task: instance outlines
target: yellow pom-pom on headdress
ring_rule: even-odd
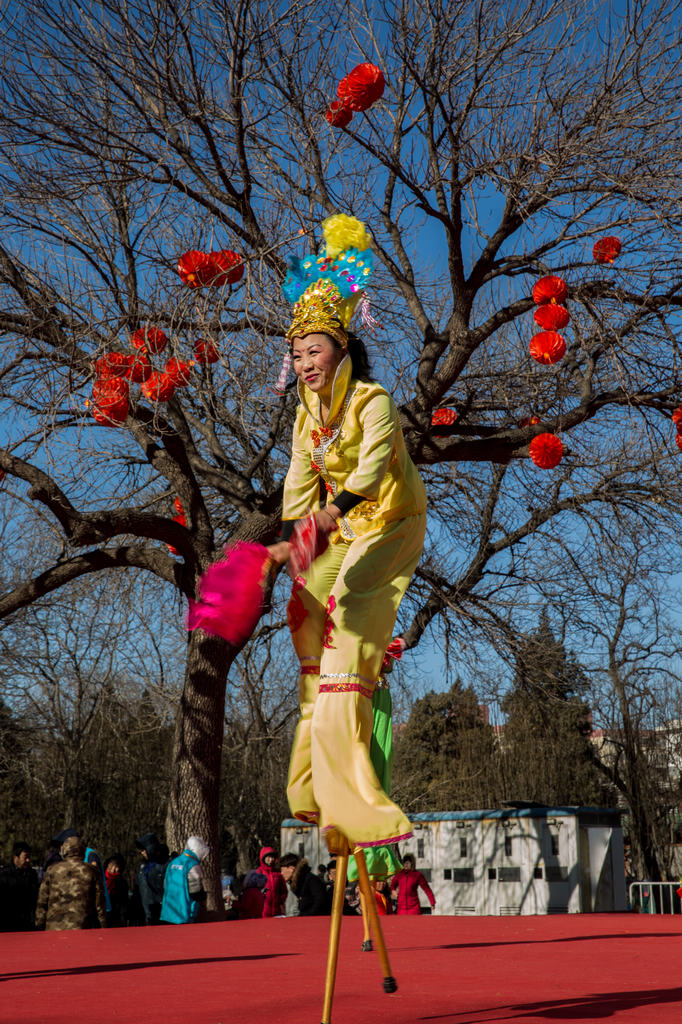
[[[337,214],[323,220],[322,225],[326,246],[326,255],[333,259],[344,250],[352,248],[362,251],[371,248],[371,239],[363,222],[354,217],[344,214]]]
[[[320,255],[310,254],[301,260],[295,257],[288,259],[289,271],[283,286],[283,293],[293,304],[293,320],[286,334],[288,339],[316,332],[329,334],[345,347],[347,343],[346,331],[356,308],[362,297],[373,268],[373,255],[371,249],[371,238],[362,222],[345,214],[338,214],[326,219],[322,225],[325,238],[324,250]]]

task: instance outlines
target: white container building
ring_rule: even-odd
[[[623,842],[619,810],[583,807],[528,807],[513,809],[410,814],[414,836],[400,845],[401,854],[414,853],[416,864],[432,888],[436,901],[436,915],[505,915],[623,911],[627,910]],[[317,827],[288,818],[281,827],[281,851],[306,856],[314,870],[330,858]],[[425,896],[420,896],[424,910],[430,910]]]

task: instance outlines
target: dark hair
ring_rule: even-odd
[[[115,853],[107,859],[104,863],[104,868],[105,870],[113,863],[117,864],[121,872],[123,872],[125,867],[125,861],[123,855],[119,853]]]
[[[403,858],[403,866],[409,860],[415,868],[416,865],[416,859],[413,853],[406,853]]]
[[[365,345],[361,338],[351,331],[347,331],[348,347],[348,353],[351,359],[353,377],[358,380],[368,382],[373,380],[369,358]]]
[[[280,859],[280,867],[286,867],[295,866],[298,864],[299,858],[296,854],[292,853],[288,853],[283,855]]]
[[[23,851],[30,855],[32,852],[32,848],[27,842],[23,841],[17,841],[13,844],[12,853],[12,857],[19,857]]]

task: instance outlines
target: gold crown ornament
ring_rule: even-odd
[[[347,330],[355,310],[364,298],[365,289],[374,267],[371,239],[363,223],[355,218],[344,214],[336,214],[322,222],[325,241],[319,254],[309,254],[301,259],[293,256],[288,259],[288,272],[283,287],[284,296],[293,304],[293,318],[286,335],[288,341],[313,333],[324,333],[329,335],[345,348],[347,344]]]

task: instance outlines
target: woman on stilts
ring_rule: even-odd
[[[406,450],[396,406],[383,387],[371,379],[364,345],[348,328],[372,269],[370,239],[360,221],[339,214],[323,223],[326,246],[322,254],[292,260],[283,291],[294,304],[292,323],[287,333],[300,402],[294,427],[291,462],[284,486],[282,541],[268,549],[274,561],[284,563],[290,554],[288,540],[297,522],[313,512],[319,533],[330,545],[294,583],[287,615],[300,666],[300,717],[293,745],[288,782],[288,799],[294,817],[319,824],[332,854],[347,856],[349,851],[388,847],[411,835],[410,821],[384,791],[369,757],[373,723],[372,699],[400,604],[422,552],[426,520],[426,490]],[[362,877],[364,855],[357,866]]]

